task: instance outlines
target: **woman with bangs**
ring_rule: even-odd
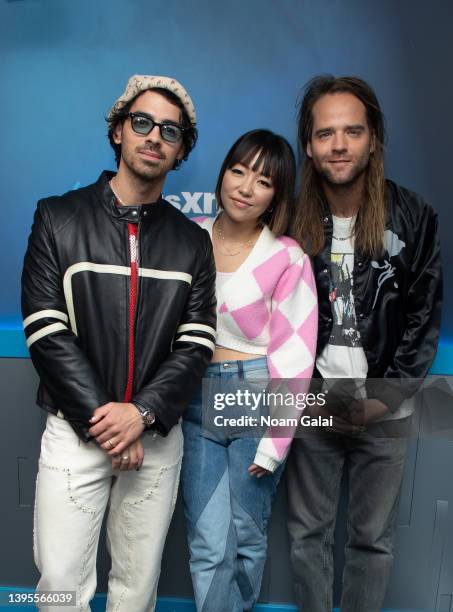
[[[292,437],[292,432],[283,437],[280,429],[260,429],[260,411],[239,401],[235,405],[218,403],[239,388],[260,394],[271,379],[300,379],[298,391],[306,391],[312,374],[317,337],[317,298],[310,261],[296,241],[284,235],[292,216],[295,175],[294,154],[288,142],[282,137],[267,130],[255,130],[245,134],[234,143],[222,165],[216,187],[219,214],[214,218],[195,219],[209,232],[212,240],[217,270],[217,339],[213,361],[207,370],[203,389],[189,405],[183,425],[185,439],[182,480],[190,553],[190,567],[198,612],[240,612],[251,609],[258,599],[266,557],[267,541],[266,531],[272,502]],[[255,421],[237,421],[240,416],[251,417]]]

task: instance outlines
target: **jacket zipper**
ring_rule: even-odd
[[[128,329],[129,333],[128,350],[128,369],[127,382],[124,397],[124,402],[130,402],[133,396],[134,369],[135,363],[135,323],[138,288],[138,248],[139,228],[138,224],[132,223],[128,223],[128,236],[130,263],[130,282],[129,305]]]

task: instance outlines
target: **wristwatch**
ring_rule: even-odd
[[[147,430],[151,429],[153,425],[154,425],[156,420],[156,416],[154,412],[137,404],[134,404],[140,413],[145,430]]]

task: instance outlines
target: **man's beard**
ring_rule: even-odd
[[[147,164],[145,159],[138,157],[140,149],[133,152],[137,155],[135,156],[123,156],[122,158],[125,165],[128,169],[130,173],[140,180],[146,182],[151,182],[163,178],[170,169],[166,168],[165,163],[163,167],[161,163],[157,164]],[[166,158],[160,150],[156,148],[148,148],[149,150],[154,151],[161,156],[160,162],[165,162]]]
[[[330,168],[322,166],[314,165],[314,167],[323,182],[327,183],[330,188],[343,190],[349,188],[359,181],[366,172],[367,172],[369,164],[369,156],[365,157],[360,159],[352,170],[353,171],[344,178],[340,177],[342,176],[337,177]]]

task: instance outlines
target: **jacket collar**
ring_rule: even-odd
[[[163,214],[166,204],[161,195],[157,201],[147,204],[132,206],[117,206],[116,198],[110,186],[109,182],[116,174],[110,171],[103,171],[97,181],[98,195],[103,205],[112,216],[120,220],[133,223],[144,222],[149,222],[156,221]]]

